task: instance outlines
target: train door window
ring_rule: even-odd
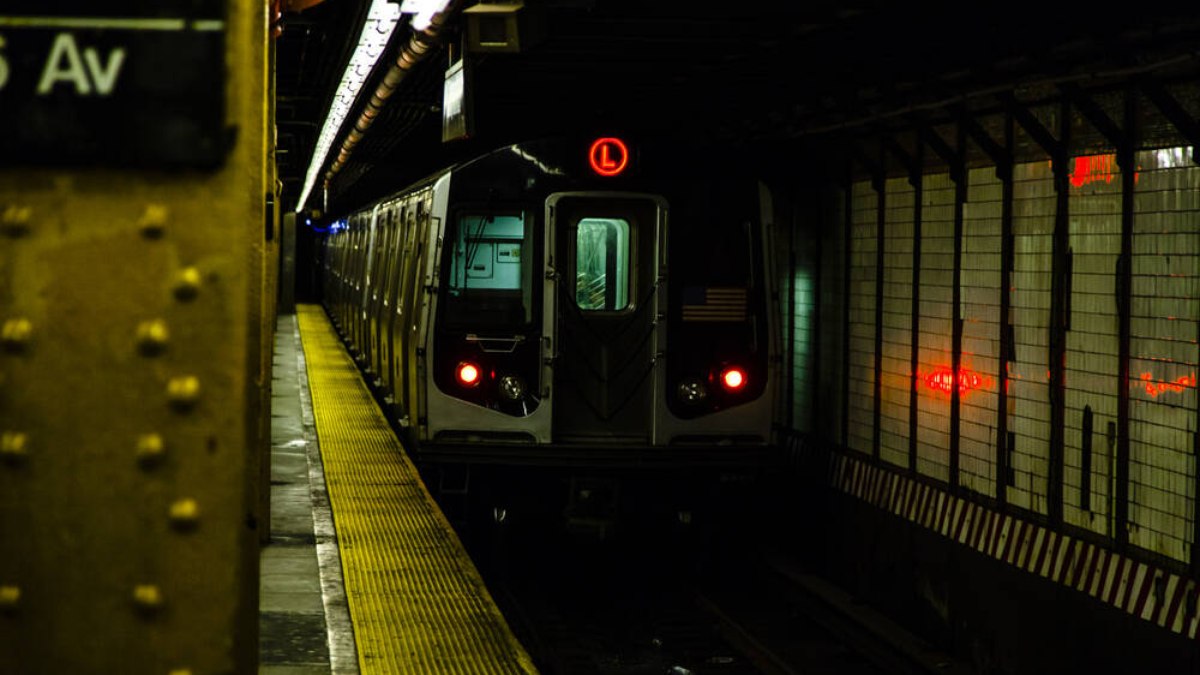
[[[629,308],[630,250],[630,226],[628,221],[618,218],[583,218],[578,222],[576,238],[576,273],[575,302],[582,311],[621,311]]]
[[[449,318],[452,323],[493,324],[529,324],[533,319],[533,259],[529,229],[524,213],[488,214],[469,213],[458,216],[452,242],[447,289]]]

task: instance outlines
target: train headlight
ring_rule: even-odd
[[[473,387],[479,384],[481,373],[479,369],[475,364],[468,362],[462,362],[457,365],[456,374],[459,383],[464,386],[469,387]]]
[[[521,378],[511,375],[506,375],[500,378],[499,385],[499,391],[504,398],[513,401],[517,401],[523,398],[526,390],[525,385]]]
[[[722,385],[727,391],[734,392],[739,391],[744,388],[747,382],[747,377],[744,370],[735,366],[731,366],[722,370],[720,374],[720,381]]]
[[[697,378],[686,378],[677,385],[677,396],[683,402],[690,405],[698,404],[706,399],[708,395],[708,391],[703,382]]]

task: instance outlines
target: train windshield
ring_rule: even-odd
[[[524,213],[462,213],[452,222],[453,230],[446,239],[450,242],[445,301],[445,317],[448,324],[462,327],[517,328],[530,324],[533,319],[533,254],[530,224]]]

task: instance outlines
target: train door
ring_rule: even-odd
[[[362,350],[362,340],[360,328],[361,307],[363,294],[363,274],[365,269],[366,241],[366,235],[368,231],[367,216],[360,215],[352,226],[352,234],[354,243],[352,253],[353,257],[351,269],[352,290],[347,309],[347,330],[355,353]]]
[[[548,267],[554,274],[555,316],[551,324],[554,334],[552,434],[555,442],[650,443],[653,414],[654,358],[659,246],[659,232],[665,221],[665,200],[649,195],[601,193],[565,193],[552,195],[547,201]]]
[[[403,247],[404,272],[397,305],[398,316],[395,342],[400,352],[397,364],[399,370],[397,379],[398,393],[397,398],[402,408],[402,422],[406,424],[412,419],[416,402],[413,392],[415,372],[413,333],[412,328],[415,316],[415,290],[419,290],[421,269],[416,249],[416,242],[420,241],[425,227],[422,216],[424,212],[420,207],[420,195],[409,197],[405,204],[405,236]]]
[[[364,367],[377,376],[378,349],[376,328],[382,276],[382,252],[385,241],[383,219],[380,214],[381,206],[376,205],[371,214],[368,244],[366,283],[364,290],[362,316],[364,337],[363,346]]]
[[[397,201],[385,208],[388,237],[386,260],[386,277],[380,323],[381,362],[379,375],[383,378],[386,390],[389,396],[395,396],[396,388],[394,377],[395,346],[393,338],[395,313],[393,308],[397,303],[399,280],[401,272],[402,232],[402,222],[400,218],[401,206]]]
[[[441,219],[434,214],[434,194],[439,188],[435,186],[434,190],[425,190],[418,194],[414,210],[413,231],[406,253],[413,270],[407,277],[406,301],[407,305],[405,350],[403,360],[406,376],[407,414],[414,424],[425,415],[426,404],[425,391],[422,386],[427,379],[424,363],[425,350],[421,348],[428,332],[429,304],[432,293],[426,292],[434,286],[436,264],[429,260],[430,253],[436,256],[440,236]]]

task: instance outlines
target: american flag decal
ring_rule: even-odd
[[[747,290],[743,287],[718,287],[690,286],[683,289],[682,319],[686,322],[744,322],[747,315]]]

